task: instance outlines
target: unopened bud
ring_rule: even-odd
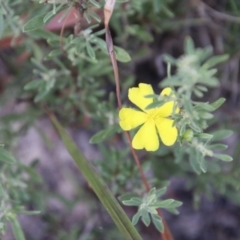
[[[191,129],[187,129],[184,133],[183,135],[183,139],[189,142],[193,139],[193,131]]]

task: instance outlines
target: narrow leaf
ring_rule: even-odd
[[[214,158],[215,157],[223,161],[224,161],[228,162],[233,160],[234,159],[230,156],[225,154],[214,154]]]
[[[5,23],[2,13],[0,13],[0,38],[1,38],[4,31],[5,25]]]
[[[89,0],[90,2],[98,8],[102,7],[101,6],[99,3],[94,0]]]
[[[95,59],[96,58],[95,53],[90,43],[89,42],[88,40],[86,43],[86,47],[88,55],[93,59]]]
[[[150,205],[149,206],[156,208],[166,208],[173,202],[175,201],[172,199],[168,199],[166,200],[160,201]]]
[[[138,206],[142,204],[142,199],[141,199],[137,197],[134,197],[129,200],[124,200],[121,202],[125,205],[130,206]]]
[[[11,219],[11,225],[13,232],[13,234],[16,240],[26,240],[25,236],[24,235],[23,231],[17,219],[18,218],[13,218],[15,219]]]
[[[213,136],[212,141],[217,141],[222,140],[227,138],[233,134],[233,131],[229,130],[219,130],[211,133]]]
[[[88,14],[94,19],[98,22],[100,23],[102,21],[98,14],[97,14],[94,12],[93,11],[89,11]]]
[[[226,54],[219,56],[215,56],[206,61],[202,66],[203,69],[208,69],[222,62],[226,61],[229,57],[229,55],[227,54]]]
[[[43,18],[45,14],[44,12],[43,14],[41,14],[37,16],[36,16],[31,19],[25,24],[23,28],[23,32],[26,32],[35,30],[44,26],[46,24],[43,22]]]
[[[229,147],[227,145],[223,144],[211,144],[213,145],[209,145],[208,148],[212,150],[225,150]]]
[[[130,55],[123,49],[119,47],[114,46],[114,48],[116,55],[116,59],[121,62],[129,62],[131,59]]]
[[[219,99],[212,103],[211,105],[214,109],[215,110],[219,108],[226,100],[225,98],[219,98]]]
[[[141,215],[141,211],[137,212],[133,217],[132,220],[132,224],[135,225],[137,224]]]
[[[142,216],[142,218],[141,218],[143,222],[145,225],[146,226],[148,227],[149,226],[151,221],[150,218],[149,213],[147,211],[143,211]]]
[[[62,54],[62,50],[60,49],[55,49],[51,51],[48,55],[50,57],[54,57],[58,56]]]
[[[157,229],[159,231],[163,233],[164,231],[164,226],[161,218],[156,214],[151,214],[151,217],[154,225]]]
[[[6,150],[4,148],[0,148],[0,161],[4,162],[5,163],[12,164],[16,162],[15,158]]]
[[[191,37],[186,37],[184,44],[184,52],[188,54],[192,54],[194,51],[195,50],[194,43]]]
[[[104,141],[110,137],[118,131],[119,127],[115,125],[113,126],[112,126],[106,129],[104,129],[100,131],[93,136],[92,137],[89,142],[93,144],[100,143]]]
[[[28,90],[35,89],[39,88],[39,87],[42,83],[44,81],[38,80],[34,80],[36,81],[32,81],[28,83],[24,86],[24,90]]]
[[[79,169],[88,182],[91,187],[96,194],[111,217],[120,231],[125,237],[126,239],[133,240],[141,240],[141,237],[134,227],[121,207],[118,202],[113,195],[102,179],[94,169],[91,163],[85,159],[85,158],[82,154],[78,149],[76,145],[68,135],[53,114],[47,110],[49,116],[53,124],[57,130],[61,137],[68,151],[74,160]]]

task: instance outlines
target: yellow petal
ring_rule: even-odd
[[[174,121],[166,118],[161,118],[155,122],[161,139],[163,143],[167,146],[170,146],[174,144],[177,139],[178,133],[176,126],[172,126]]]
[[[142,124],[146,121],[146,113],[138,111],[134,109],[130,108],[123,108],[119,111],[119,115],[120,121],[119,123],[122,129],[126,131],[130,130]]]
[[[144,148],[148,151],[156,151],[159,147],[159,139],[157,134],[155,125],[153,120],[148,120],[138,131],[134,137],[132,143],[133,148],[138,149],[144,149]]]
[[[152,94],[154,94],[153,90],[151,85],[142,83],[141,84],[140,82],[139,87],[130,88],[128,94],[128,96],[129,100],[141,109],[146,112],[145,108],[150,104],[154,101],[153,100],[152,98],[145,98],[144,96]]]
[[[164,104],[160,107],[157,110],[157,115],[161,117],[168,117],[172,115],[173,113],[174,108],[174,104],[176,104],[176,102],[174,101],[170,101]],[[171,95],[172,91],[172,89],[170,88],[167,88],[163,89],[163,90],[160,95],[163,96],[167,96]],[[175,111],[175,113],[177,113],[181,110],[177,107]],[[175,96],[173,93],[172,95],[173,99]]]
[[[172,115],[173,113],[174,105],[174,101],[169,101],[171,102],[168,102],[164,104],[160,107],[156,109],[157,115],[160,117],[168,117]]]
[[[163,96],[168,96],[172,93],[172,89],[168,87],[169,88],[164,88],[161,93],[160,95]]]

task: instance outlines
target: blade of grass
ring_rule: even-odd
[[[124,235],[126,239],[131,240],[141,240],[141,237],[131,222],[126,214],[123,210],[118,202],[109,189],[95,170],[90,162],[88,162],[77,147],[76,145],[66,132],[53,114],[48,110],[47,111],[49,116],[53,124],[57,130],[63,141],[68,151],[74,160],[80,171],[83,175],[104,206],[120,231]]]

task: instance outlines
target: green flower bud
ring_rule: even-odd
[[[183,139],[189,142],[193,139],[193,131],[191,129],[187,129],[184,133],[183,135]]]

